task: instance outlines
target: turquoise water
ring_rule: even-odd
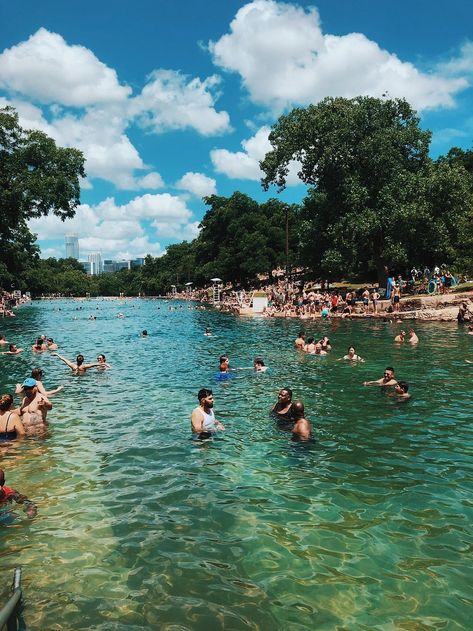
[[[112,301],[46,301],[21,309],[16,319],[0,321],[0,332],[27,349],[20,357],[0,357],[0,391],[11,391],[37,364],[43,368],[48,389],[63,383],[66,389],[53,398],[50,435],[0,449],[1,465],[7,472],[7,482],[37,502],[39,516],[29,521],[20,510],[12,523],[0,524],[1,579],[5,596],[15,566],[22,565],[27,630],[167,630],[384,630],[471,629],[472,581],[472,367],[463,361],[472,357],[473,338],[455,324],[418,323],[419,347],[397,346],[391,342],[401,325],[372,322],[304,323],[308,333],[329,335],[335,348],[329,357],[307,357],[291,348],[299,328],[298,321],[239,319],[213,312],[183,309],[168,311],[169,302],[148,300]],[[268,418],[268,411],[282,386],[292,387],[295,397],[303,400],[318,439],[311,444],[295,443]],[[220,439],[200,445],[190,439],[189,416],[201,386],[214,388],[216,416],[227,426]],[[101,351],[114,368],[77,377],[49,353],[35,358],[28,348],[42,332],[57,339],[62,354],[72,359],[80,351],[92,362]],[[386,365],[394,365],[397,377],[410,382],[413,400],[400,403],[379,388],[361,386],[364,380],[379,377]],[[259,354],[271,368],[269,373],[256,375],[245,369],[229,382],[219,383],[214,379],[220,353],[228,352],[232,367],[248,367]],[[366,364],[356,365],[336,361],[353,342]],[[206,326],[212,327],[213,338],[202,335]],[[138,333],[146,327],[151,337],[142,339]]]

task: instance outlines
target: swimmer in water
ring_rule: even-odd
[[[254,371],[257,372],[266,372],[268,368],[265,364],[262,358],[255,358],[254,361]]]
[[[148,336],[148,332],[147,330],[143,330],[141,334],[142,337],[146,337]]]
[[[5,355],[15,355],[19,354],[25,350],[22,348],[17,348],[15,344],[10,344],[9,347],[9,351],[8,351],[1,353],[0,354]]]
[[[13,403],[13,397],[9,394],[5,394],[0,397],[0,442],[5,441],[13,440],[19,436],[24,436],[26,432],[22,422],[16,411],[12,409]]]
[[[312,431],[312,426],[310,422],[305,418],[304,408],[304,404],[300,401],[294,401],[292,405],[292,409],[293,419],[295,422],[294,426],[292,429],[292,433],[294,437],[305,441],[310,439]]]
[[[0,345],[2,346],[7,344],[8,343],[7,340],[6,340],[4,335],[0,335]]]
[[[467,334],[469,335],[473,335],[473,326],[469,324]]]
[[[299,350],[304,350],[305,344],[305,334],[302,330],[298,335],[294,342],[294,347]]]
[[[47,349],[51,351],[59,349],[58,348],[58,344],[54,342],[53,338],[48,338],[46,342],[47,346]]]
[[[56,388],[52,390],[47,391],[42,383],[43,373],[42,369],[38,368],[33,368],[31,372],[31,378],[35,380],[37,389],[39,393],[47,397],[53,396],[65,388],[62,384]],[[16,385],[15,394],[19,394],[23,393],[23,386],[18,383]]]
[[[3,469],[0,469],[0,506],[14,501],[18,504],[22,504],[28,517],[33,518],[37,513],[37,508],[35,504],[25,496],[16,491],[15,489],[5,486],[5,474]]]
[[[394,342],[397,343],[403,343],[405,340],[406,332],[402,330],[394,339]]]
[[[204,336],[212,336],[212,333],[210,328],[208,327],[205,328]]]
[[[225,429],[223,424],[216,420],[213,409],[214,401],[212,390],[204,388],[198,392],[197,399],[198,397],[199,406],[194,409],[191,416],[191,424],[192,432],[201,440],[210,438],[215,435],[218,430],[222,431]]]
[[[408,340],[409,343],[413,345],[417,344],[419,341],[419,339],[413,329],[410,329],[408,335],[409,335]]]
[[[35,352],[39,352],[41,353],[46,351],[47,349],[43,342],[42,338],[41,337],[37,339],[35,343],[32,347],[32,351]]]
[[[97,368],[98,370],[102,369],[102,370],[111,368],[111,364],[106,363],[106,358],[104,354],[99,354],[97,357],[97,361],[98,363]]]
[[[292,390],[289,388],[282,388],[278,394],[278,399],[277,403],[273,406],[271,411],[272,415],[276,418],[278,422],[288,423],[289,422],[293,423],[292,402]]]
[[[354,346],[349,346],[346,355],[338,359],[338,361],[348,360],[349,361],[357,361],[364,362],[365,360],[358,355],[356,354],[356,350]]]
[[[46,429],[47,425],[47,414],[53,407],[49,399],[38,391],[36,380],[32,378],[27,378],[22,385],[24,396],[23,400],[19,409],[19,413],[27,434],[35,433],[42,430]]]
[[[62,361],[74,372],[78,374],[84,374],[88,369],[93,368],[100,366],[100,364],[98,363],[84,364],[85,357],[81,354],[76,355],[76,364],[56,353],[52,353],[51,356],[57,357]]]
[[[399,381],[396,385],[395,387],[395,391],[398,397],[398,398],[403,399],[405,400],[410,398],[412,396],[408,393],[409,387],[409,386],[407,382],[403,381]]]
[[[384,372],[383,377],[377,380],[371,381],[366,381],[362,384],[365,386],[375,385],[385,387],[395,386],[397,384],[397,380],[395,379],[394,370],[392,367],[387,367]]]

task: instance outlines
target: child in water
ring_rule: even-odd
[[[36,505],[23,495],[14,489],[5,486],[5,476],[4,471],[0,468],[0,508],[5,505],[14,501],[18,504],[24,504],[26,515],[31,518],[37,515],[37,509]]]

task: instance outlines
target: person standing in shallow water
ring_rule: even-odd
[[[308,440],[311,438],[312,430],[312,426],[310,422],[305,417],[304,404],[300,401],[294,401],[292,404],[292,411],[294,423],[294,427],[292,429],[292,433],[294,437],[300,440]]]
[[[224,425],[215,419],[214,410],[213,412],[214,400],[212,390],[204,388],[198,392],[197,397],[200,405],[194,409],[191,416],[191,424],[192,432],[201,440],[210,438],[215,435],[218,430],[225,430]]]
[[[274,417],[279,422],[287,423],[289,422],[293,422],[292,407],[292,390],[289,388],[284,388],[279,391],[278,396],[278,400],[272,408],[271,412]]]

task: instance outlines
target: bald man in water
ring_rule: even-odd
[[[292,430],[293,435],[301,440],[309,440],[311,436],[312,429],[312,425],[305,417],[304,404],[300,401],[294,401],[292,404],[292,410],[293,418],[295,422],[294,426]]]

